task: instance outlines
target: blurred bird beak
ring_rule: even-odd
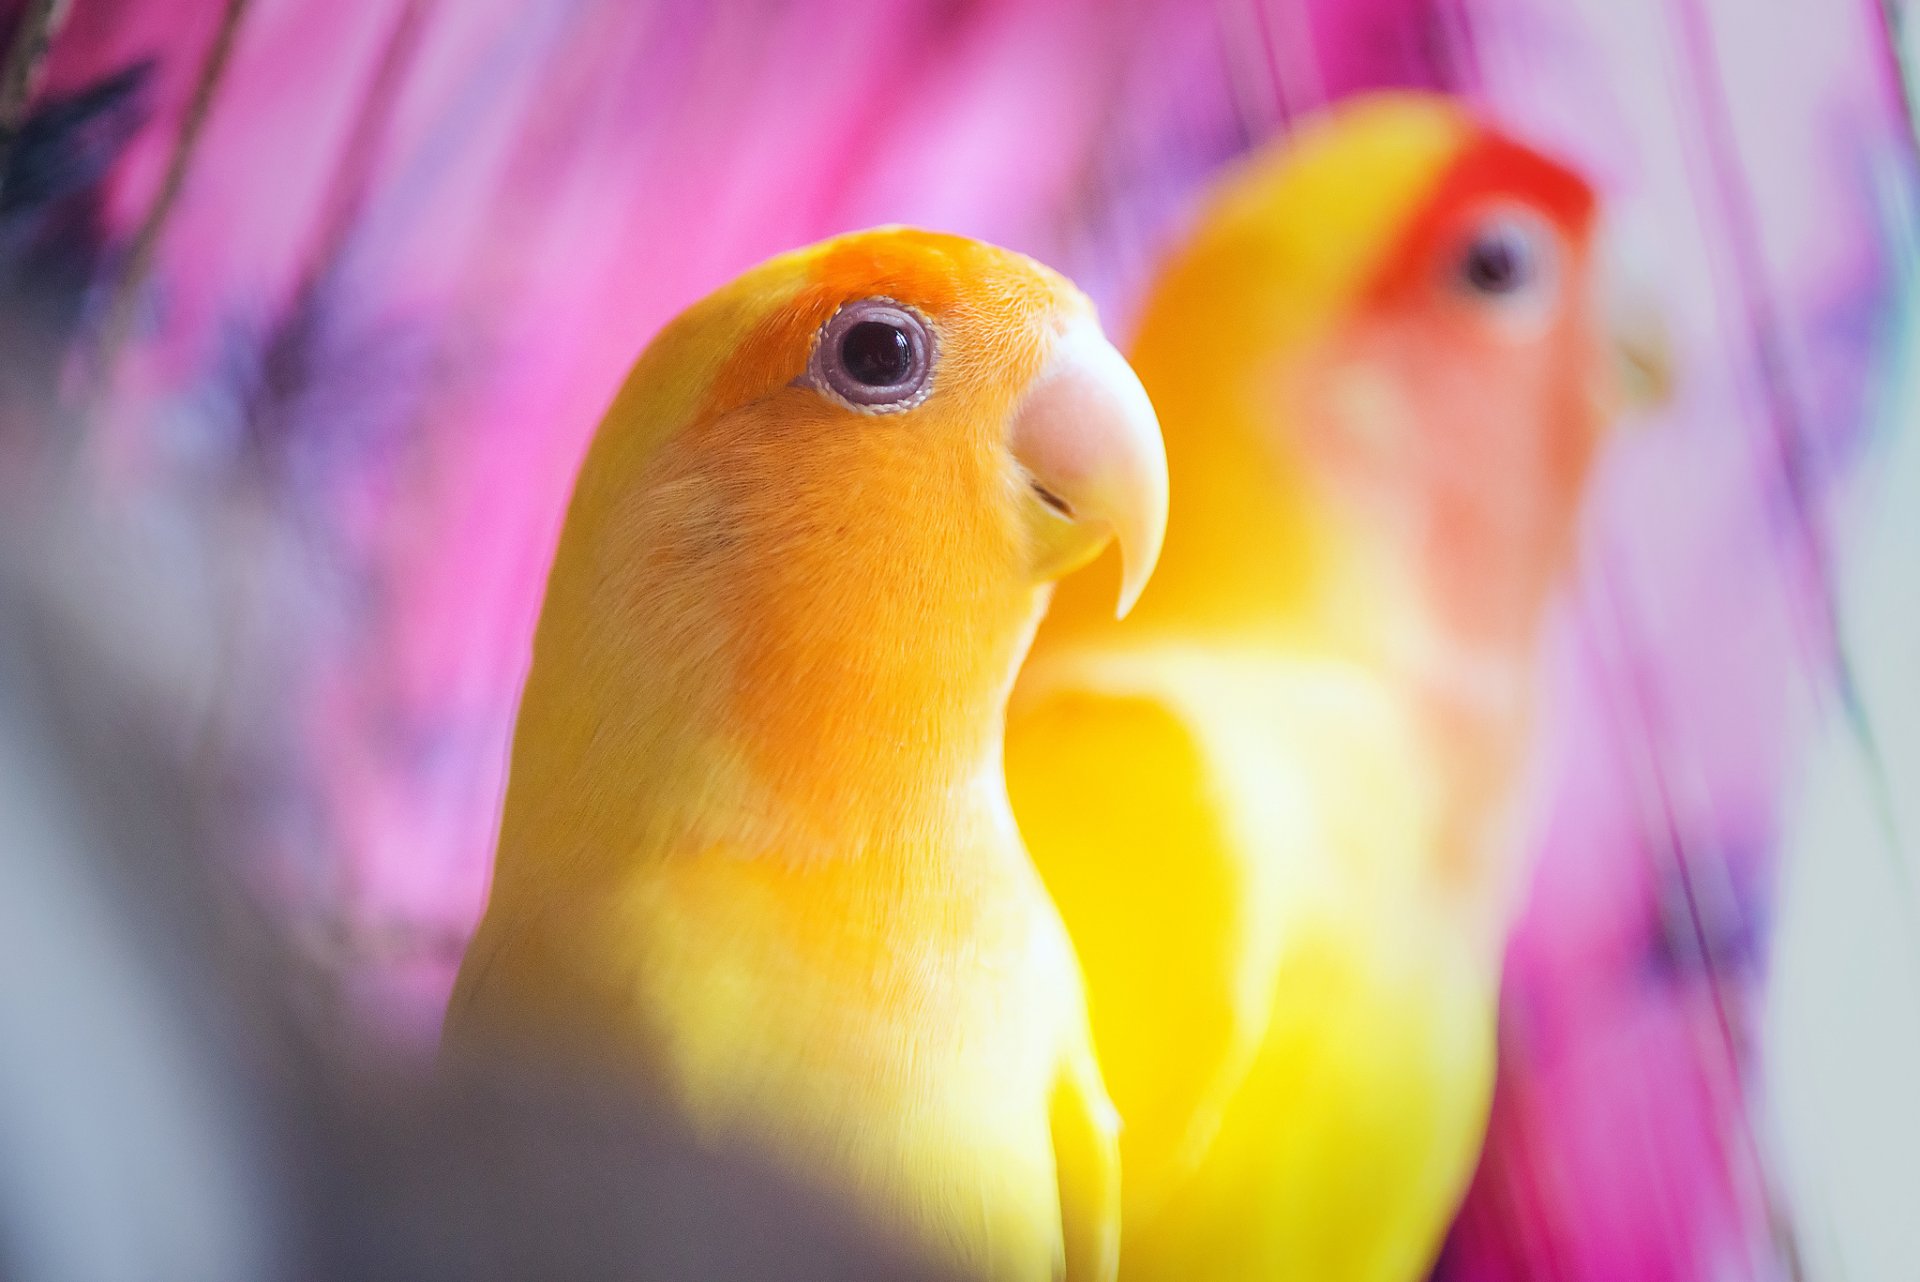
[[[1633,244],[1615,237],[1602,244],[1600,266],[1604,292],[1604,323],[1613,361],[1613,382],[1623,410],[1643,412],[1661,408],[1671,399],[1677,374],[1670,333],[1647,255],[1636,253]]]
[[[1091,320],[1075,322],[1060,338],[1013,417],[1008,446],[1028,476],[1036,499],[1040,576],[1055,579],[1091,561],[1112,538],[1118,545],[1123,570],[1117,615],[1124,618],[1140,595],[1157,564],[1164,536],[1168,499],[1167,463],[1156,415],[1136,373]]]

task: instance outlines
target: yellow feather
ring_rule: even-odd
[[[1432,95],[1394,94],[1345,104],[1231,175],[1153,286],[1132,358],[1165,426],[1174,507],[1159,572],[1124,624],[1104,616],[1117,568],[1107,563],[1063,584],[1010,707],[1007,761],[1015,815],[1082,956],[1097,1047],[1121,1117],[1125,1191],[1122,1277],[1407,1282],[1424,1276],[1475,1162],[1490,1096],[1502,925],[1515,878],[1502,841],[1526,727],[1528,663],[1554,572],[1563,564],[1592,442],[1584,395],[1595,356],[1586,320],[1584,189]],[[1451,271],[1484,208],[1534,207],[1560,268],[1536,331],[1466,293]]]

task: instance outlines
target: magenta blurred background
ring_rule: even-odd
[[[407,1047],[429,1046],[454,962],[481,904],[514,700],[560,508],[587,434],[631,359],[665,317],[759,257],[839,230],[897,220],[968,233],[1028,251],[1080,279],[1123,335],[1145,274],[1219,166],[1316,106],[1368,87],[1410,84],[1457,90],[1502,124],[1586,168],[1665,308],[1681,371],[1676,402],[1614,449],[1590,512],[1584,561],[1544,654],[1551,690],[1533,794],[1538,871],[1510,951],[1495,1118],[1483,1166],[1439,1270],[1446,1279],[1680,1282],[1794,1277],[1804,1237],[1763,1095],[1759,1032],[1787,808],[1817,730],[1836,724],[1872,754],[1878,709],[1854,680],[1837,593],[1852,514],[1871,501],[1879,452],[1900,428],[1915,165],[1894,11],[1867,0],[1339,0],[645,3],[617,0],[74,0],[53,42],[37,102],[80,104],[63,144],[101,176],[41,209],[0,209],[0,235],[29,248],[13,288],[42,308],[36,360],[6,362],[10,406],[54,403],[53,430],[152,542],[188,564],[221,646],[180,697],[183,734],[207,755],[248,870],[336,981],[340,1013]],[[63,448],[14,430],[30,461]]]

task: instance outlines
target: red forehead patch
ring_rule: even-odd
[[[1379,274],[1372,292],[1375,297],[1393,293],[1423,277],[1449,237],[1456,232],[1462,212],[1491,199],[1515,200],[1536,210],[1564,236],[1577,240],[1587,235],[1595,213],[1596,197],[1592,187],[1578,173],[1530,148],[1497,133],[1482,130],[1449,167]]]
[[[1519,143],[1498,134],[1484,132],[1463,153],[1435,194],[1434,206],[1454,206],[1485,195],[1504,195],[1530,202],[1571,234],[1583,232],[1593,216],[1596,196],[1588,183],[1574,171]]]

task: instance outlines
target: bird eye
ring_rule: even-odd
[[[1551,283],[1553,249],[1546,229],[1537,220],[1514,213],[1502,213],[1487,218],[1472,231],[1456,262],[1455,273],[1459,286],[1474,295],[1493,300],[1506,300],[1535,295]]]
[[[934,349],[932,328],[917,312],[886,298],[869,298],[845,304],[823,326],[813,352],[811,374],[816,386],[854,407],[869,412],[893,412],[908,409],[922,402],[930,389]]]

